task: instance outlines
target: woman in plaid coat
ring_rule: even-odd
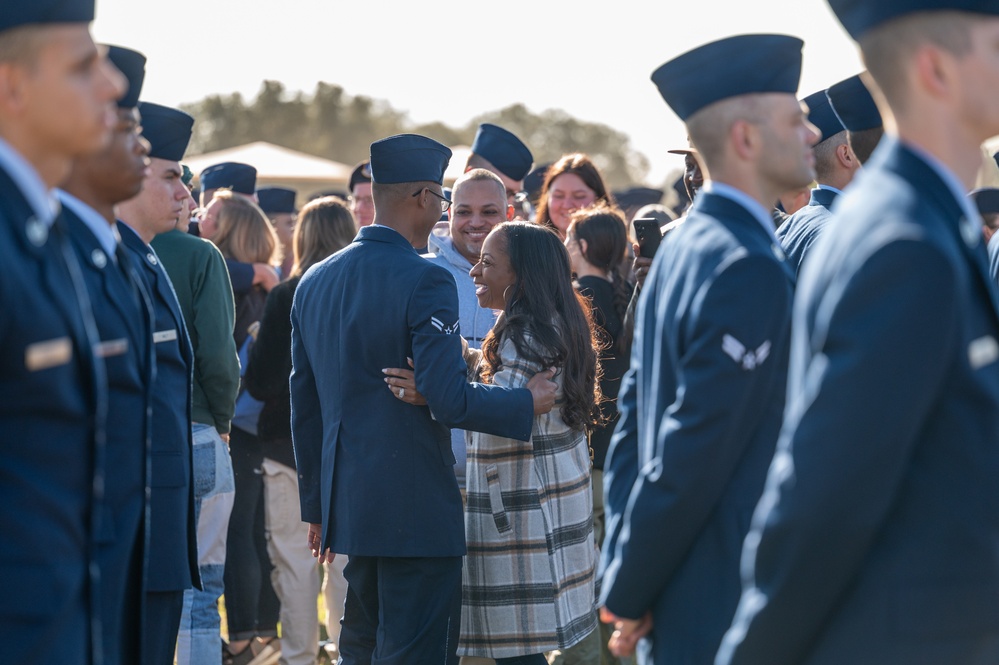
[[[530,442],[469,432],[466,525],[467,554],[463,571],[463,600],[459,655],[495,658],[498,662],[545,663],[543,652],[573,646],[596,628],[594,585],[596,557],[592,526],[592,496],[587,432],[599,415],[598,365],[588,304],[573,289],[567,252],[556,235],[542,226],[517,222],[498,225],[485,241],[480,260],[471,270],[480,306],[504,310],[474,358],[477,380],[513,387],[524,386],[532,375],[552,366],[559,386],[555,410],[536,417]]]

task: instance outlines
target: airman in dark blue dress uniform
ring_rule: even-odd
[[[143,241],[138,232],[119,220],[115,228],[120,237],[120,249],[132,263],[137,277],[146,291],[152,311],[151,339],[156,370],[151,392],[151,425],[148,536],[142,614],[142,663],[150,665],[170,665],[173,661],[184,591],[199,581],[192,481],[191,392],[192,351],[185,324],[171,282],[152,248]],[[190,132],[184,126],[159,123],[149,118],[143,125],[143,154],[178,159],[183,155]],[[112,46],[108,55],[123,72],[139,71],[140,53]],[[134,84],[126,101],[119,101],[119,106],[132,110],[138,102],[139,92]],[[124,198],[134,197],[143,181],[143,169],[138,169],[128,181],[136,186]]]
[[[830,210],[833,202],[851,180],[860,165],[849,146],[845,128],[831,107],[826,91],[822,90],[805,97],[803,101],[808,108],[808,119],[821,131],[821,141],[812,149],[815,155],[817,187],[812,189],[808,204],[790,216],[787,221],[778,228],[776,233],[789,262],[797,274],[806,255],[831,216]]]
[[[478,430],[528,440],[539,398],[547,411],[553,402],[553,384],[545,379],[542,399],[526,389],[511,390],[467,383],[458,327],[458,303],[455,282],[448,271],[418,256],[413,246],[424,241],[441,213],[441,182],[451,151],[435,141],[417,135],[400,135],[371,144],[371,168],[376,211],[375,224],[362,228],[353,244],[310,269],[299,283],[292,308],[292,429],[299,478],[303,520],[310,523],[310,547],[323,558],[327,550],[350,556],[344,573],[349,585],[339,647],[342,663],[456,663],[456,638],[461,600],[461,563],[465,548],[461,499],[454,473],[449,426]],[[415,361],[416,384],[429,405],[417,406],[396,400],[386,387],[382,369],[405,366],[407,356]]]
[[[121,607],[118,616],[104,618],[105,663],[139,663],[140,625],[143,573],[148,538],[147,499],[151,415],[150,392],[155,369],[151,345],[151,311],[145,285],[139,278],[133,258],[120,246],[113,205],[134,196],[141,187],[147,161],[147,145],[139,138],[136,106],[144,75],[145,56],[127,49],[110,46],[109,59],[128,78],[129,90],[118,101],[117,121],[109,145],[98,153],[76,159],[59,195],[69,237],[80,264],[99,334],[96,354],[103,359],[107,370],[109,423],[106,432],[106,449],[105,512],[98,540],[101,569],[115,572],[102,576],[102,601],[106,607]]]
[[[769,209],[781,193],[806,185],[814,178],[810,148],[818,137],[795,96],[801,68],[801,40],[783,35],[743,35],[708,44],[666,63],[652,75],[664,98],[682,119],[711,179],[704,184],[683,224],[668,233],[658,251],[639,300],[631,365],[619,399],[621,418],[605,467],[608,524],[601,603],[616,629],[611,649],[624,654],[651,628],[650,637],[638,643],[638,662],[681,665],[710,662],[735,609],[740,593],[739,562],[742,544],[775,447],[783,406],[794,274],[777,244]]]
[[[93,1],[42,0],[6,4],[0,14],[0,89],[0,263],[0,403],[0,575],[4,580],[0,603],[0,662],[22,665],[53,662],[81,665],[103,662],[102,619],[114,621],[121,608],[102,604],[99,591],[102,577],[120,572],[102,569],[96,543],[105,514],[107,387],[103,360],[93,354],[99,339],[79,260],[73,252],[51,188],[67,175],[74,157],[99,150],[108,139],[107,106],[123,93],[123,78],[101,58],[87,26],[94,16]],[[69,84],[86,74],[86,85]]]
[[[999,332],[995,287],[988,276],[980,222],[966,195],[981,163],[980,143],[999,132],[999,66],[994,49],[999,30],[999,6],[996,2],[903,0],[881,3],[831,0],[833,11],[860,45],[871,76],[896,123],[834,210],[834,227],[819,240],[798,281],[794,312],[787,409],[780,440],[744,551],[743,592],[738,611],[717,658],[718,665],[880,665],[983,664],[999,662],[999,409]]]

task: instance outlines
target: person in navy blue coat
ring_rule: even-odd
[[[462,505],[453,467],[449,427],[480,430],[523,440],[529,439],[535,411],[546,412],[555,404],[550,370],[536,376],[526,389],[512,390],[467,383],[459,326],[457,291],[451,273],[421,258],[413,248],[424,241],[445,208],[440,185],[451,151],[434,140],[414,135],[398,135],[371,145],[375,224],[362,228],[352,244],[309,270],[298,285],[292,309],[292,432],[298,471],[303,521],[310,523],[309,546],[323,560],[332,560],[332,552],[350,555],[344,573],[349,585],[339,646],[342,663],[455,662],[461,598],[461,558],[465,551]],[[414,360],[417,388],[429,404],[418,407],[395,399],[386,385],[383,368],[405,367],[407,357]]]
[[[860,165],[848,143],[846,129],[833,110],[825,89],[804,97],[803,101],[808,110],[808,120],[820,130],[821,140],[813,147],[817,186],[811,190],[808,203],[789,217],[775,232],[790,263],[798,275],[803,260],[829,218],[832,203],[853,178]]]
[[[853,179],[861,166],[870,157],[870,151],[862,150],[859,155],[853,149],[859,133],[867,139],[872,131],[877,131],[876,138],[880,139],[881,118],[870,94],[857,75],[838,83],[826,90],[814,93],[803,100],[809,109],[809,121],[816,125],[822,133],[822,140],[814,147],[817,187],[812,189],[808,204],[793,214],[776,232],[789,261],[799,276],[804,260],[833,217],[831,210],[833,202]]]
[[[105,514],[107,386],[103,360],[93,354],[98,335],[79,261],[71,247],[52,188],[68,174],[74,157],[98,151],[108,139],[107,106],[124,92],[124,78],[101,58],[87,28],[95,13],[92,0],[41,0],[29,3],[7,3],[0,14],[0,180],[0,308],[0,506],[0,574],[5,582],[0,600],[0,661],[20,665],[49,662],[85,665],[103,662],[102,619],[114,621],[120,608],[101,606],[100,578],[120,572],[102,569],[96,543]]]
[[[173,664],[185,589],[202,588],[198,564],[194,485],[192,423],[192,375],[194,364],[192,344],[173,285],[159,257],[149,244],[162,228],[149,221],[157,216],[131,215],[128,222],[117,221],[122,244],[134,260],[139,275],[147,289],[153,313],[152,338],[156,367],[152,393],[152,427],[148,541],[142,622],[143,664]],[[143,138],[149,142],[150,158],[176,162],[182,158],[191,135],[191,124],[181,112],[173,111],[179,122],[171,123],[146,117],[142,123]],[[153,195],[149,206],[162,205],[161,217],[170,218],[176,198]],[[160,192],[169,183],[153,182],[147,177],[142,186]],[[159,109],[161,115],[170,113],[171,109]]]
[[[774,450],[782,414],[794,276],[777,243],[770,209],[781,193],[808,184],[813,178],[811,145],[819,138],[795,96],[801,68],[801,39],[782,35],[745,35],[707,44],[666,63],[651,76],[669,105],[685,122],[691,139],[709,176],[683,223],[667,235],[657,253],[638,304],[631,368],[620,397],[621,420],[605,465],[606,506],[612,517],[605,547],[601,603],[604,617],[615,624],[609,647],[618,655],[629,654],[638,642],[639,663],[709,663],[734,612],[740,593],[739,560],[743,541]]]
[[[737,615],[715,661],[720,665],[782,665],[983,664],[999,662],[999,428],[999,324],[995,288],[988,275],[980,221],[966,194],[981,164],[979,144],[999,131],[999,68],[994,45],[999,32],[999,5],[982,2],[899,2],[876,4],[835,0],[830,6],[860,45],[872,79],[896,121],[866,167],[834,207],[836,231],[821,238],[798,283],[794,312],[787,411],[779,443],[744,551],[743,592]]]
[[[107,468],[112,471],[105,480],[106,511],[98,541],[101,567],[115,573],[102,578],[102,603],[118,610],[114,621],[109,616],[103,623],[105,663],[128,663],[140,660],[140,615],[145,547],[151,405],[150,392],[155,367],[151,354],[151,312],[147,293],[131,256],[120,246],[113,205],[134,196],[141,188],[148,147],[139,137],[136,106],[144,72],[145,56],[119,47],[109,47],[109,57],[130,83],[125,95],[118,100],[117,120],[109,144],[101,152],[76,159],[59,195],[68,232],[82,269],[99,334],[97,354],[105,360],[108,384]]]
[[[89,274],[112,295],[120,294],[124,284],[145,292],[152,316],[143,343],[151,346],[156,376],[147,379],[150,404],[148,458],[149,515],[144,532],[146,543],[142,582],[121,575],[111,578],[119,584],[127,584],[130,593],[144,588],[141,613],[133,609],[122,616],[127,623],[121,634],[131,640],[141,639],[141,663],[172,663],[184,589],[197,579],[197,563],[192,505],[189,401],[177,397],[190,390],[190,347],[173,290],[155,256],[135,232],[115,218],[115,205],[136,195],[142,189],[151,144],[139,136],[138,100],[144,75],[145,57],[133,50],[110,45],[108,57],[129,79],[129,90],[118,102],[118,122],[108,147],[99,154],[77,160],[65,185],[67,215],[77,209],[80,215],[70,222],[84,254],[93,266]],[[105,258],[100,269],[93,262],[101,250]],[[122,423],[120,410],[111,407],[117,423]],[[138,283],[133,285],[121,281],[121,275]],[[114,301],[117,305],[128,300],[118,296]]]

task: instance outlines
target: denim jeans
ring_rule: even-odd
[[[193,449],[195,496],[199,568],[203,586],[203,590],[191,589],[185,591],[177,651],[177,665],[221,665],[220,621],[217,604],[224,590],[223,576],[228,526],[234,495],[234,485],[231,461],[227,446],[213,426],[193,423]]]

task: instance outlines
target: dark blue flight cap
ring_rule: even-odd
[[[828,0],[830,7],[843,26],[853,39],[857,40],[870,30],[890,21],[912,13],[935,11],[961,11],[980,14],[999,15],[999,2],[993,0]]]
[[[700,46],[677,57],[658,68],[651,77],[666,102],[683,121],[698,111],[718,101],[745,94],[764,93],[796,93],[801,73],[803,41],[795,37],[772,34],[752,34],[731,37]]]
[[[646,187],[637,186],[626,189],[614,191],[612,195],[618,206],[624,208],[637,208],[649,205],[659,204],[664,194],[664,190]]]
[[[524,191],[528,192],[528,197],[530,201],[537,203],[537,199],[540,195],[548,169],[551,167],[552,163],[547,163],[534,168],[524,179]]]
[[[843,125],[851,132],[857,132],[881,127],[883,123],[880,113],[870,92],[858,74],[830,87],[826,93],[833,110]]]
[[[387,184],[430,181],[440,184],[452,153],[450,149],[437,141],[423,136],[412,134],[400,134],[373,142],[370,147],[370,169],[373,182],[377,184]]]
[[[234,192],[250,196],[255,193],[257,170],[252,166],[247,164],[235,162],[225,162],[206,167],[199,176],[199,183],[203,191],[221,188],[229,188]]]
[[[804,98],[803,102],[808,106],[808,121],[817,127],[821,132],[821,142],[845,130],[844,126],[834,111],[824,90],[812,94]]]
[[[999,188],[987,187],[973,190],[969,194],[969,196],[976,206],[980,214],[999,213]]]
[[[296,190],[280,187],[267,187],[256,190],[259,206],[265,213],[294,213],[296,210],[295,205],[297,194]]]
[[[117,102],[118,108],[131,109],[137,106],[142,86],[144,81],[146,58],[142,53],[126,48],[112,45],[108,47],[108,58],[126,78],[129,84],[126,93]]]
[[[479,155],[487,160],[510,179],[520,181],[528,174],[533,163],[533,155],[524,143],[514,134],[496,125],[484,123],[479,126],[471,148],[472,153]]]
[[[88,23],[93,21],[95,12],[95,0],[16,0],[12,2],[5,2],[3,9],[0,13],[0,31],[31,25],[63,23]]]
[[[351,173],[348,185],[348,189],[352,193],[356,184],[371,183],[371,171],[369,161],[365,161],[358,164]]]
[[[173,161],[180,161],[185,153],[192,134],[194,118],[185,112],[172,108],[148,102],[140,101],[137,107],[141,117],[142,135],[150,144],[150,157]]]

